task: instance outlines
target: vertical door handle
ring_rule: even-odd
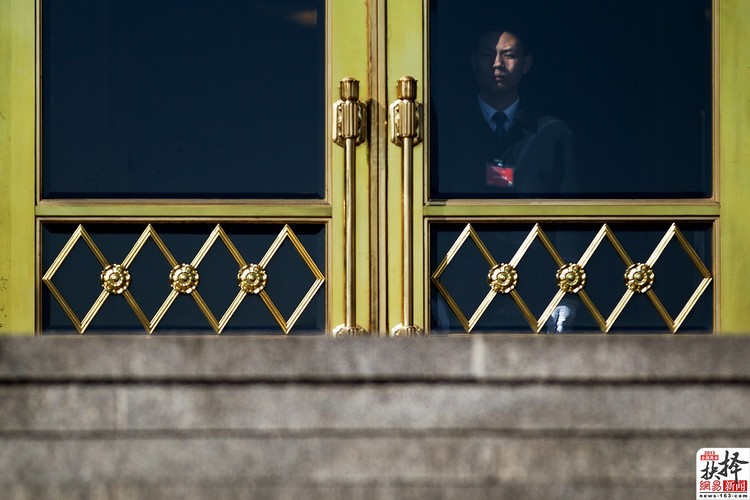
[[[413,174],[413,147],[422,142],[422,130],[423,114],[422,105],[416,102],[417,86],[416,80],[408,75],[399,79],[397,89],[398,99],[389,106],[389,133],[391,141],[402,148],[402,168],[403,176],[402,185],[403,219],[402,227],[403,233],[403,300],[402,322],[391,329],[391,336],[405,337],[423,335],[424,331],[414,324],[413,315]]]
[[[363,335],[368,332],[356,323],[356,285],[355,281],[356,263],[356,258],[354,246],[356,231],[355,224],[355,202],[356,146],[361,144],[365,141],[366,107],[359,99],[359,81],[353,78],[347,77],[340,81],[340,98],[333,106],[333,125],[332,136],[335,143],[345,149],[345,251],[344,255],[345,275],[345,294],[346,310],[345,323],[336,327],[333,332],[335,337]]]

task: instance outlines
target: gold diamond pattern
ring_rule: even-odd
[[[677,331],[713,279],[710,272],[676,225],[672,224],[646,262],[637,264],[633,262],[608,225],[603,225],[577,263],[565,263],[539,225],[535,224],[509,264],[498,265],[471,224],[467,224],[432,276],[433,283],[456,315],[466,331],[470,333],[498,293],[509,293],[533,330],[539,332],[567,293],[574,293],[579,296],[603,332],[609,332],[629,301],[636,292],[646,294],[672,333]],[[676,318],[671,317],[652,288],[655,277],[652,268],[672,239],[676,239],[702,276],[700,283]],[[488,280],[491,290],[469,319],[463,313],[453,297],[439,279],[468,239],[473,242],[490,266]],[[523,277],[515,275],[515,269],[533,242],[537,237],[559,267],[556,278],[560,289],[539,318],[534,317],[515,288],[516,283]],[[606,237],[625,265],[626,291],[606,320],[599,311],[585,290],[586,277],[585,266]]]
[[[111,265],[81,224],[76,229],[42,278],[43,281],[62,308],[80,334],[84,334],[90,324],[105,302],[113,293],[103,281],[103,290],[83,319],[79,319],[54,283],[53,277],[67,258],[79,240],[83,240],[103,268],[100,278],[111,277],[112,270],[121,269],[127,273],[127,282],[129,286],[129,274],[126,270],[133,261],[134,255],[132,250],[120,265]],[[118,287],[112,288],[115,294],[121,294],[134,312],[143,326],[148,329],[149,321],[135,300],[131,292],[126,287],[120,292],[116,291]],[[125,279],[125,274],[121,274],[121,278]]]
[[[514,301],[534,331],[540,331],[545,322],[539,323],[515,288],[515,283],[510,287],[502,288],[507,291],[497,291],[490,282],[490,290],[469,320],[464,314],[452,296],[440,280],[441,276],[467,240],[471,240],[483,256],[491,269],[488,278],[497,278],[491,274],[493,269],[501,270],[505,265],[509,269],[515,270],[528,249],[538,236],[545,245],[549,244],[549,249],[556,254],[549,241],[541,232],[538,224],[536,224],[514,256],[509,262],[498,267],[497,263],[471,224],[468,223],[432,276],[433,283],[443,296],[450,307],[459,319],[467,332],[471,332],[498,293],[507,293]],[[562,262],[558,255],[557,260]]]
[[[642,291],[638,292],[628,288],[607,322],[609,329],[625,306],[635,293],[645,293],[669,328],[673,333],[677,331],[712,280],[711,274],[674,222],[669,228],[642,268],[642,272],[651,270],[672,239],[676,239],[703,278],[677,317],[673,319],[663,305],[653,289],[644,287]],[[626,263],[629,267],[635,264],[628,258]],[[655,279],[655,277],[646,276],[646,283],[650,278]]]
[[[110,264],[83,227],[79,225],[45,274],[42,279],[79,333],[83,334],[108,297],[113,294],[121,294],[136,314],[140,322],[149,334],[153,333],[178,296],[184,294],[191,296],[218,335],[222,332],[248,293],[259,295],[285,333],[289,333],[326,279],[290,227],[285,225],[262,259],[259,264],[247,264],[222,227],[218,223],[190,264],[179,264],[150,223],[143,232],[121,264]],[[240,282],[241,289],[221,319],[217,320],[199,292],[199,266],[217,239],[221,239],[240,268],[239,276],[244,270],[253,269],[255,278],[259,280],[252,292],[245,291]],[[104,289],[83,319],[79,319],[53,282],[53,278],[79,240],[84,241],[104,269],[100,277]],[[280,247],[287,239],[291,243],[314,277],[312,285],[289,318],[284,318],[264,288],[268,278],[265,269]],[[149,239],[154,242],[171,267],[170,282],[172,289],[152,319],[147,318],[129,290],[130,276],[128,269]]]
[[[262,287],[257,293],[287,335],[326,279],[289,226],[285,225],[259,264],[247,264],[220,225],[218,224],[190,264],[179,265],[150,223],[121,264],[110,264],[81,224],[78,226],[42,278],[43,281],[80,334],[84,333],[107,299],[114,294],[122,295],[149,334],[153,332],[180,293],[189,293],[193,298],[216,332],[221,333],[248,293],[243,288],[218,322],[197,290],[197,268],[217,239],[221,238],[242,271],[256,265],[256,272],[262,271]],[[565,264],[552,244],[537,223],[507,265],[514,271],[535,239],[539,239],[560,268],[557,281],[584,277],[575,290],[561,284],[560,289],[540,317],[535,318],[515,288],[503,292],[492,288],[470,318],[466,317],[439,278],[466,241],[471,239],[492,269],[500,268],[470,223],[467,225],[432,276],[432,280],[467,332],[471,332],[498,293],[506,293],[510,295],[534,331],[539,332],[566,293],[577,293],[603,332],[609,332],[629,301],[635,293],[645,293],[672,332],[677,331],[713,279],[710,272],[676,225],[672,224],[646,262],[634,264],[607,224],[603,225],[577,264]],[[183,266],[195,272],[195,283],[190,292],[183,292],[173,289],[153,318],[149,321],[129,290],[130,275],[128,269],[149,238],[152,239],[174,270]],[[626,289],[618,304],[605,320],[583,288],[585,284],[585,266],[605,238],[609,240],[636,282],[641,281],[649,286],[632,286]],[[701,281],[676,318],[671,317],[650,285],[654,280],[652,268],[672,239],[676,239],[701,275]],[[308,291],[289,318],[284,318],[265,289],[265,269],[280,247],[288,238],[315,278]],[[75,246],[81,240],[87,245],[103,269],[100,279],[104,288],[85,316],[79,319],[52,280]],[[575,270],[576,276],[571,275],[569,270]]]
[[[265,284],[257,293],[276,320],[286,335],[289,333],[296,322],[312,300],[314,296],[326,279],[291,228],[286,224],[280,232],[264,256],[256,266],[266,274],[265,270],[282,244],[287,240],[292,244],[315,278],[307,292],[289,318],[284,318],[265,289]],[[225,327],[242,302],[248,294],[242,287],[220,321],[220,332]],[[214,231],[220,235],[234,257],[240,268],[239,276],[248,265],[244,260],[219,225]]]

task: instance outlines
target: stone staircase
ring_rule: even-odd
[[[416,339],[333,339],[321,337],[62,337],[0,338],[0,499],[261,498],[304,499],[655,499],[689,499],[695,496],[695,453],[702,447],[750,447],[750,338],[688,335],[668,336],[555,336],[475,335]]]

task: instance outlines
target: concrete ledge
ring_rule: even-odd
[[[0,338],[0,381],[175,381],[357,381],[417,380],[424,381],[472,380],[479,381],[608,381],[612,382],[683,381],[750,381],[750,338],[689,335],[610,335],[551,336],[478,335],[457,337],[434,336],[424,339],[334,339],[323,337],[256,338],[248,337],[74,337]]]
[[[224,498],[233,492],[240,498],[291,498],[310,487],[310,492],[294,498],[324,498],[325,492],[339,498],[425,498],[480,498],[545,499],[685,499],[694,494],[695,452],[706,443],[701,439],[648,438],[607,439],[521,438],[484,436],[442,437],[353,437],[327,438],[314,436],[306,438],[269,437],[264,439],[231,438],[110,440],[11,440],[4,443],[13,455],[0,454],[1,462],[13,464],[2,468],[0,482],[4,492],[16,490],[36,492],[33,498],[60,498],[67,487],[72,498],[82,493],[98,498]],[[728,439],[713,439],[716,446],[729,445]],[[748,434],[736,436],[747,441]]]
[[[747,386],[632,384],[571,386],[556,384],[489,385],[478,383],[454,384],[395,383],[391,384],[251,384],[213,384],[83,385],[69,384],[0,386],[0,432],[34,435],[41,433],[108,433],[123,435],[147,432],[154,436],[161,432],[250,431],[261,434],[265,433],[442,431],[449,432],[525,432],[571,434],[675,433],[750,432],[750,391]]]
[[[695,452],[706,444],[698,438],[651,437],[647,438],[523,437],[482,435],[470,436],[271,436],[263,438],[217,436],[179,439],[161,438],[135,439],[57,439],[45,441],[32,439],[4,439],[0,483],[21,482],[32,484],[127,480],[155,483],[248,480],[287,480],[291,484],[313,480],[359,484],[402,482],[447,484],[516,483],[535,480],[544,484],[576,482],[583,484],[634,484],[640,481],[655,483],[671,480],[676,484],[689,484],[695,476]],[[724,438],[711,441],[718,446],[737,446]],[[737,436],[746,440],[749,434]]]

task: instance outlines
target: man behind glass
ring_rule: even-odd
[[[459,109],[439,115],[439,135],[437,171],[438,197],[501,198],[561,198],[573,192],[572,183],[575,164],[574,135],[564,122],[552,116],[539,114],[529,104],[521,100],[519,90],[522,80],[532,67],[533,59],[529,46],[520,35],[520,28],[488,31],[481,35],[471,56],[471,64],[478,91],[468,103],[459,101]],[[548,331],[558,333],[568,331],[576,316],[577,300],[566,298],[554,311],[548,322]],[[490,321],[499,325],[506,323],[507,309],[495,307],[487,311]],[[437,299],[437,329],[443,329],[447,323],[446,310],[442,300]],[[558,249],[563,250],[563,258],[570,261],[563,247],[570,246],[558,241]],[[525,277],[531,282],[545,279],[545,275]],[[531,269],[533,274],[542,269]]]
[[[521,36],[519,28],[485,32],[480,36],[470,61],[479,92],[461,113],[457,110],[439,115],[439,143],[436,174],[438,198],[487,197],[560,198],[573,192],[572,181],[575,159],[574,139],[571,130],[560,120],[554,117],[537,113],[530,104],[520,98],[519,89],[524,76],[530,71],[533,61],[530,47]]]

